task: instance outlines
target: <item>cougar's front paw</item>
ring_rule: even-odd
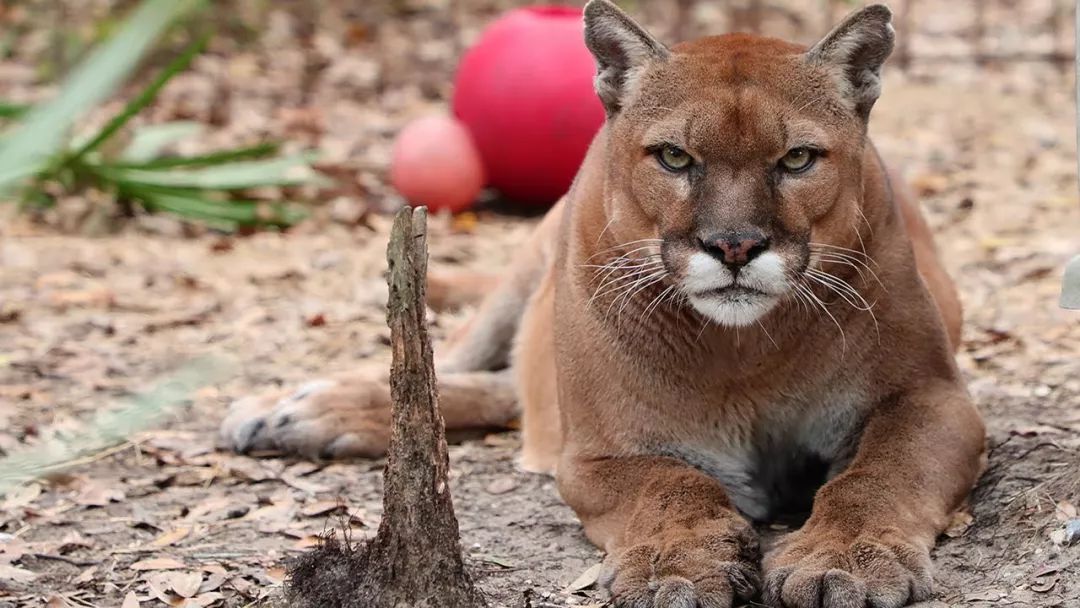
[[[390,410],[389,388],[386,382],[377,380],[353,381],[320,380],[307,383],[292,392],[238,400],[231,405],[221,428],[221,437],[226,446],[241,453],[259,450],[279,450],[299,454],[309,458],[376,457],[384,454],[389,440]]]
[[[765,559],[766,577],[764,599],[767,605],[780,608],[899,608],[908,604],[929,599],[932,593],[931,563],[928,551],[904,542],[898,531],[862,535],[846,540],[843,534],[805,530],[793,533]]]
[[[608,556],[600,582],[610,593],[613,606],[620,608],[730,608],[736,599],[750,600],[756,594],[760,585],[760,555],[757,537],[748,524],[740,522],[719,522],[703,531],[683,529],[659,535],[652,540],[629,546]]]

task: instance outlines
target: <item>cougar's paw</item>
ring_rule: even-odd
[[[231,405],[221,428],[221,437],[226,446],[238,452],[245,453],[258,450],[279,450],[299,454],[309,458],[376,457],[384,454],[389,440],[390,410],[389,388],[387,382],[373,379],[362,381],[319,380],[307,383],[292,392],[238,400]]]
[[[763,597],[767,605],[780,608],[899,608],[908,604],[929,599],[932,593],[931,561],[928,552],[900,540],[898,533],[863,535],[845,542],[840,535],[799,531],[794,533],[765,558],[766,579]]]
[[[739,530],[697,534],[683,530],[676,536],[659,536],[657,540],[634,545],[608,555],[600,582],[610,593],[613,606],[620,608],[730,608],[737,599],[748,600],[755,596],[760,585],[758,541],[749,526],[740,522]]]

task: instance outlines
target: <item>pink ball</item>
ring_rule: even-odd
[[[393,186],[413,205],[424,205],[435,211],[446,209],[452,212],[460,212],[470,207],[484,186],[484,172],[480,157],[468,131],[460,122],[449,116],[436,115],[416,119],[404,127],[398,135],[393,148],[390,175]]]
[[[567,191],[595,134],[604,121],[604,110],[592,87],[596,66],[583,40],[584,27],[580,8],[551,6],[523,8],[511,11],[487,27],[476,44],[463,56],[455,80],[453,111],[468,127],[474,138],[491,185],[511,199],[532,204],[551,204]]]

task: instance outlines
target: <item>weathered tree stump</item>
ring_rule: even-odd
[[[477,608],[486,605],[465,569],[460,547],[459,532],[448,484],[448,458],[443,419],[439,413],[431,344],[426,327],[425,283],[427,260],[426,209],[404,209],[396,216],[388,248],[390,294],[387,313],[392,345],[391,391],[393,400],[392,428],[384,479],[383,516],[375,538],[357,549],[331,540],[293,565],[287,593],[290,606],[329,608]]]

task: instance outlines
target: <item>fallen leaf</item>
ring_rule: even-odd
[[[280,477],[280,480],[291,487],[302,491],[310,495],[314,495],[330,491],[329,487],[310,481],[303,479],[288,472],[283,472]]]
[[[222,567],[216,564],[202,568],[208,574],[200,586],[199,591],[200,594],[205,594],[216,591],[222,587],[229,575],[227,571]]]
[[[200,607],[208,607],[221,601],[224,599],[224,595],[217,592],[210,592],[201,594],[195,598],[188,600],[187,604],[190,605],[194,604]]]
[[[464,212],[454,216],[451,223],[451,232],[458,234],[470,234],[475,233],[477,226],[479,222],[476,214],[472,212]]]
[[[0,544],[0,564],[8,564],[20,560],[28,551],[26,543],[19,539],[13,538],[3,540]]]
[[[191,533],[191,527],[179,527],[164,533],[157,537],[149,546],[160,548],[176,544],[184,539]]]
[[[125,493],[117,487],[109,487],[98,483],[90,482],[85,482],[81,486],[79,491],[73,499],[76,504],[87,507],[103,507],[113,502],[119,502],[125,499]]]
[[[97,571],[97,566],[91,566],[85,570],[77,577],[72,581],[78,586],[84,585],[93,581],[95,575]]]
[[[325,465],[313,462],[300,462],[288,467],[283,474],[287,474],[296,477],[306,476],[319,471],[325,468]]]
[[[57,291],[50,294],[49,301],[51,305],[58,308],[79,307],[107,307],[115,303],[115,294],[105,286],[83,290],[69,290]]]
[[[602,570],[602,564],[598,563],[585,570],[581,575],[566,587],[565,592],[572,593],[589,588],[596,584]]]
[[[38,574],[31,571],[19,568],[13,566],[0,564],[0,581],[6,581],[20,583],[27,583],[31,582],[37,578]]]
[[[170,583],[167,577],[164,573],[157,573],[147,578],[146,582],[148,589],[153,596],[163,603],[169,606],[174,606],[178,604],[181,599],[170,591]]]
[[[186,568],[185,564],[174,559],[170,558],[150,558],[136,562],[130,566],[130,569],[138,571],[178,570]]]
[[[485,555],[479,557],[482,561],[496,565],[500,567],[509,569],[514,567],[513,564],[503,559],[496,556],[489,555]]]
[[[129,591],[126,595],[122,604],[121,608],[139,608],[140,604],[138,599],[134,591]]]
[[[1065,521],[1076,518],[1078,515],[1077,507],[1068,501],[1063,500],[1056,503],[1056,515],[1059,521]]]
[[[207,515],[215,515],[227,511],[233,502],[226,496],[218,496],[206,500],[193,507],[183,519],[184,522],[202,521],[208,519]]]
[[[0,506],[0,510],[7,511],[13,511],[28,505],[38,498],[42,494],[43,490],[41,485],[36,483],[32,483],[21,487],[8,494],[6,499]]]
[[[998,589],[990,589],[977,592],[968,593],[964,595],[964,601],[968,603],[983,601],[996,602],[1002,598],[1007,597],[1007,593]]]
[[[1031,590],[1038,593],[1045,593],[1054,588],[1059,580],[1057,576],[1043,578],[1030,585]]]
[[[262,461],[250,458],[233,458],[226,465],[228,473],[241,479],[252,482],[257,482],[275,479],[279,476],[275,471],[270,470],[266,464]]]
[[[496,480],[489,484],[486,489],[488,493],[496,495],[506,494],[516,488],[517,484],[515,480],[509,477],[505,477]]]
[[[179,572],[168,575],[169,584],[173,592],[182,597],[187,598],[192,598],[198,593],[203,580],[202,573],[197,571],[191,571],[187,572]]]
[[[283,583],[286,577],[286,571],[284,567],[280,566],[272,566],[274,567],[267,568],[264,575],[271,581],[276,584],[280,584]]]
[[[45,604],[46,608],[70,608],[71,604],[62,596],[54,594],[50,596],[47,600]]]
[[[317,535],[306,535],[299,539],[292,547],[295,550],[304,550],[319,546],[322,542],[322,538]]]
[[[343,510],[347,507],[343,503],[337,500],[325,500],[318,501],[308,504],[301,508],[301,514],[307,517],[315,517],[325,515],[334,512]]]

